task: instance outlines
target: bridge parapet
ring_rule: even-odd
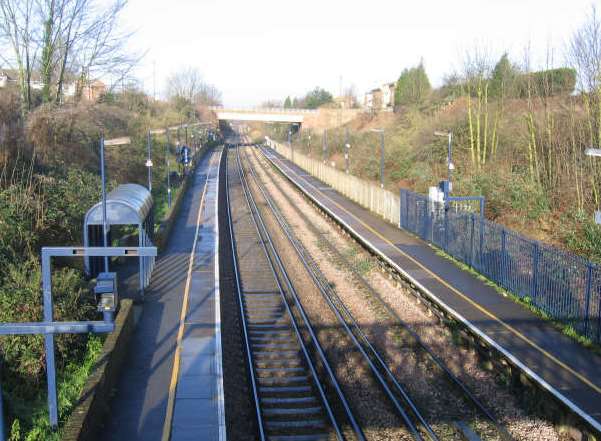
[[[315,114],[320,113],[318,109],[285,108],[277,108],[255,107],[244,108],[242,107],[232,107],[214,106],[210,106],[209,109],[215,112],[222,113],[220,112],[231,113],[247,113],[270,114]]]

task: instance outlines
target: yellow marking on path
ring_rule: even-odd
[[[178,381],[181,353],[182,342],[185,325],[185,318],[187,311],[192,270],[194,258],[200,225],[201,214],[205,201],[206,192],[208,185],[209,173],[207,173],[197,215],[195,234],[190,256],[186,282],[180,315],[180,322],[177,335],[173,366],[165,418],[162,435],[162,441],[169,441],[171,434],[171,427],[173,418],[175,395]],[[215,155],[212,155],[209,166],[214,162]]]
[[[442,284],[483,313],[496,321],[523,340],[528,344],[539,351],[546,357],[575,376],[598,393],[601,394],[601,388],[586,377],[573,369],[547,351],[516,329],[499,318],[494,314],[451,285],[427,267],[402,250],[391,241],[340,204],[304,178],[305,183],[312,187],[338,207],[356,220],[372,233],[393,247],[397,251],[417,265]],[[293,173],[296,173],[278,159],[280,163]]]

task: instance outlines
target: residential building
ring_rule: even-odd
[[[395,90],[396,86],[394,82],[386,83],[381,86],[368,91],[364,96],[363,104],[366,109],[373,111],[392,111],[394,107]]]

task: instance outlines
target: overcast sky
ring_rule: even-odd
[[[574,30],[585,20],[593,4],[601,7],[601,1],[581,0],[397,0],[393,1],[377,0],[360,1],[348,0],[256,0],[130,0],[123,17],[124,26],[136,31],[130,45],[137,51],[149,51],[136,73],[149,93],[153,93],[155,72],[157,94],[162,94],[168,74],[186,65],[198,67],[207,81],[215,84],[222,92],[225,105],[256,105],[268,99],[283,99],[288,95],[299,96],[318,85],[338,94],[341,76],[344,88],[354,83],[359,94],[381,83],[396,80],[403,68],[417,64],[422,57],[433,85],[440,85],[444,75],[460,67],[462,54],[476,46],[487,48],[496,60],[504,50],[516,61],[522,62],[526,46],[530,46],[533,65],[545,66],[548,47],[553,48],[553,61],[557,66],[563,62],[567,43]]]

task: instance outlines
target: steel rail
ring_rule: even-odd
[[[414,340],[418,345],[447,377],[450,382],[459,389],[464,395],[490,423],[494,425],[503,441],[512,441],[514,439],[508,431],[497,419],[492,413],[474,394],[465,383],[448,368],[445,364],[423,341],[420,337],[408,324],[403,321],[391,307],[375,290],[367,281],[329,241],[325,241],[329,250],[333,253],[346,265],[361,284],[369,293],[386,311],[395,321],[395,323],[404,329]],[[306,221],[309,226],[311,224],[306,216],[303,212],[297,209],[298,214]],[[255,151],[253,151],[254,156],[263,167],[266,167],[260,161]],[[284,193],[284,197],[290,202],[289,197]]]
[[[242,188],[250,214],[262,247],[265,253],[289,318],[291,326],[295,333],[305,360],[313,378],[315,386],[319,393],[321,400],[337,438],[341,441],[345,439],[328,400],[324,389],[319,378],[317,371],[302,337],[299,326],[286,298],[285,291],[277,274],[276,265],[292,295],[295,296],[292,285],[265,227],[258,208],[253,200],[244,175],[240,168],[239,158],[237,157],[239,174]],[[305,322],[304,327],[308,330],[323,364],[330,377],[330,381],[333,385],[356,435],[361,440],[365,439],[360,427],[357,425],[353,415],[326,359],[305,314],[300,313]],[[254,372],[252,349],[246,326],[243,293],[240,283],[239,266],[236,264],[236,276],[241,312],[244,322],[248,356],[251,372]],[[263,429],[262,436],[266,437],[262,418],[262,412],[260,406],[260,399],[255,376],[253,374],[253,391],[260,425]],[[230,230],[232,237],[232,246],[235,247],[229,196],[228,194],[228,207]],[[266,246],[270,246],[271,252]]]
[[[513,438],[506,429],[464,383],[453,373],[450,370],[423,341],[416,332],[407,325],[390,306],[374,289],[367,281],[329,241],[326,241],[326,245],[330,251],[338,257],[350,270],[361,284],[378,302],[395,321],[396,324],[403,328],[436,365],[446,376],[453,385],[458,388],[467,400],[472,403],[477,410],[496,428],[502,440],[507,441],[512,441]],[[308,225],[311,225],[307,217],[302,211],[295,207],[298,214],[306,221]],[[355,326],[359,326],[354,319],[344,304],[340,301],[341,305],[348,313]],[[265,166],[261,162],[255,153],[254,156],[265,171]],[[288,196],[284,193],[284,197],[291,202]],[[340,300],[337,294],[334,291],[334,295]]]
[[[401,397],[415,419],[432,441],[438,441],[438,438],[407,392],[397,380],[390,370],[382,357],[372,345],[338,295],[333,291],[328,283],[324,281],[316,264],[304,247],[294,236],[290,227],[279,211],[251,168],[251,174],[283,231],[297,253],[302,263],[318,288],[331,309],[357,348],[361,353],[369,365],[374,375],[384,390],[414,438],[418,440],[424,440],[415,423],[399,401],[386,379],[390,382],[395,390]],[[347,315],[347,320],[342,315]],[[350,321],[351,327],[346,320]]]
[[[248,185],[239,157],[239,147],[236,148],[238,171],[247,203],[252,215],[254,224],[261,241],[262,246],[268,258],[270,265],[292,325],[296,334],[305,359],[310,370],[329,418],[339,440],[344,439],[339,425],[336,420],[314,365],[301,335],[298,325],[285,296],[285,291],[277,275],[274,263],[271,259],[271,254],[275,259],[276,263],[283,277],[288,289],[298,306],[300,306],[296,293],[282,262],[274,246]],[[348,418],[359,439],[365,441],[365,438],[350,409],[333,373],[318,342],[308,318],[301,307],[301,314],[305,327],[309,332],[316,348],[327,371],[338,395],[342,402]],[[267,250],[267,245],[270,245],[271,253]]]
[[[228,227],[230,235],[230,242],[232,254],[232,260],[233,270],[240,309],[240,314],[242,325],[247,356],[248,367],[250,375],[256,414],[259,427],[259,434],[261,441],[266,440],[258,393],[258,388],[253,364],[250,341],[248,334],[248,326],[246,320],[241,283],[240,282],[240,273],[236,256],[236,240],[234,235],[229,191],[229,175],[227,165],[228,157],[226,148],[223,149],[226,155],[225,174],[225,188],[226,202],[228,221]]]

